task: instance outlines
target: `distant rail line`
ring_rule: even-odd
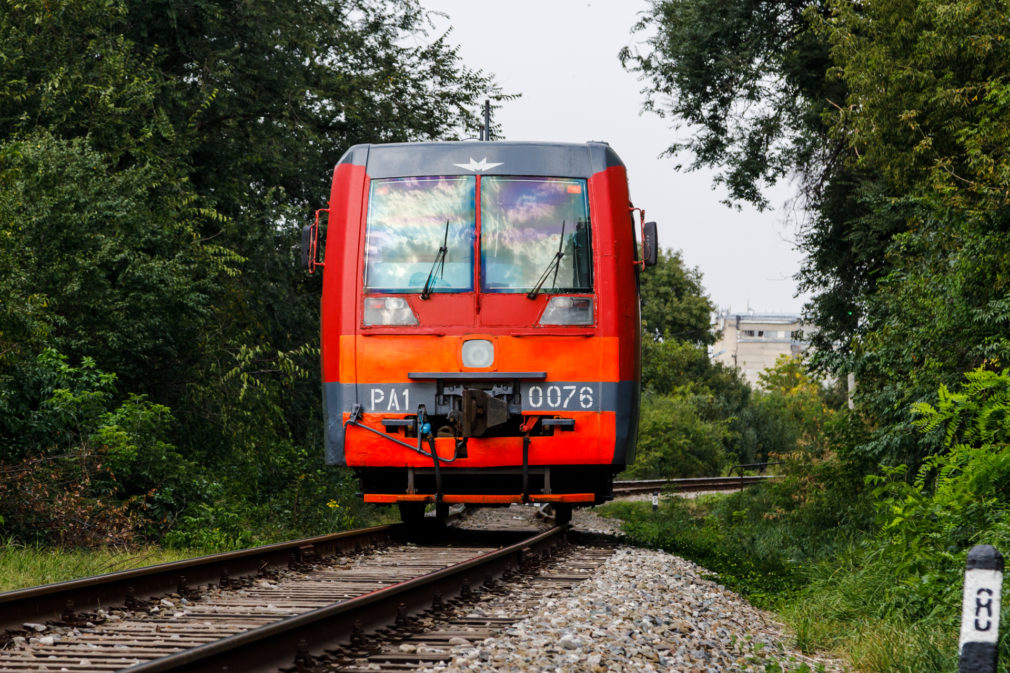
[[[432,628],[432,617],[512,576],[544,557],[569,547],[564,526],[533,534],[529,531],[456,531],[447,528],[421,537],[401,524],[359,530],[0,594],[0,627],[8,631],[0,659],[0,672],[38,670],[130,671],[136,673],[175,671],[313,671],[320,656],[327,660],[326,668],[347,666],[383,651],[376,643],[384,639],[445,640],[458,631],[470,634],[494,631],[503,624],[446,623]],[[393,649],[374,662],[402,670],[405,652]],[[590,550],[581,564],[596,567],[609,553]],[[561,573],[559,581],[571,583],[592,576],[591,569],[574,574]],[[418,658],[417,664],[430,663],[431,656]]]
[[[613,493],[616,497],[665,491],[688,492],[715,491],[727,491],[738,490],[748,486],[777,478],[770,475],[749,475],[745,476],[690,478],[616,481],[613,484]]]

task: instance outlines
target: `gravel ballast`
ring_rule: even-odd
[[[546,593],[533,614],[491,640],[455,647],[453,661],[426,670],[439,673],[501,671],[526,673],[564,671],[682,671],[692,673],[732,671],[842,671],[837,661],[807,657],[789,647],[790,638],[772,616],[750,605],[745,599],[707,578],[710,572],[684,559],[658,551],[621,546],[592,579],[585,581],[569,592]],[[605,528],[608,520],[592,515],[592,528]]]

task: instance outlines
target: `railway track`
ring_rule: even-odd
[[[741,489],[747,486],[763,482],[777,477],[766,475],[747,475],[749,476],[691,478],[671,479],[614,481],[613,486],[613,494],[618,497],[643,493],[651,493],[672,490],[677,492],[728,491]]]
[[[592,577],[613,553],[613,544],[575,535],[575,543],[555,549],[551,555],[530,559],[524,570],[511,573],[502,581],[484,582],[456,601],[407,620],[393,628],[312,660],[304,673],[338,672],[343,673],[364,673],[408,671],[447,662],[489,638],[494,638],[515,624],[535,613],[544,597],[565,595],[581,582]]]
[[[520,570],[536,559],[568,545],[562,527],[540,532],[443,531],[442,538],[409,543],[403,526],[386,526],[171,564],[0,595],[0,623],[10,631],[0,657],[0,672],[27,671],[211,671],[344,670],[403,669],[406,663],[425,664],[437,659],[438,649],[454,639],[472,641],[507,625],[509,617],[469,617],[459,612],[459,608],[492,592],[508,592],[498,580],[526,577]],[[589,550],[558,582],[573,583],[591,575],[592,560],[606,555]],[[388,640],[400,645],[383,655],[383,642]],[[385,664],[372,658],[386,656]]]

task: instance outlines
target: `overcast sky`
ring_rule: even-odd
[[[784,202],[792,194],[788,184],[769,195],[775,210],[759,213],[753,209],[731,210],[720,203],[725,193],[713,189],[711,172],[675,172],[675,159],[658,157],[676,136],[668,121],[642,111],[642,82],[622,68],[616,55],[623,46],[643,39],[629,32],[647,3],[639,0],[421,0],[425,7],[449,15],[435,20],[436,30],[453,29],[449,39],[461,46],[461,54],[469,66],[494,74],[504,91],[523,94],[521,98],[505,104],[496,116],[507,139],[576,142],[600,139],[611,144],[627,166],[633,203],[646,210],[647,219],[658,221],[661,247],[681,250],[688,265],[700,268],[706,289],[718,308],[742,311],[798,313],[804,300],[794,297],[801,254],[794,249],[796,217],[787,217]]]

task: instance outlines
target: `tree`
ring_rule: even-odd
[[[151,165],[119,169],[83,139],[61,140],[41,131],[22,141],[8,142],[0,152],[0,172],[7,183],[0,196],[0,232],[7,246],[20,252],[6,282],[19,284],[16,294],[44,297],[48,344],[72,358],[93,357],[105,370],[115,372],[128,391],[164,395],[164,390],[183,386],[200,349],[204,328],[221,281],[230,271],[235,259],[217,245],[199,240],[194,225],[202,217],[187,204],[194,195],[166,183],[167,177]]]
[[[735,417],[746,404],[751,391],[737,373],[711,361],[706,346],[715,342],[711,321],[714,307],[704,292],[700,271],[685,267],[680,252],[660,250],[659,263],[641,275],[643,330],[653,338],[644,338],[642,346],[642,414],[639,429],[639,456],[628,474],[641,477],[685,477],[719,473],[736,449]]]
[[[885,270],[885,253],[891,234],[902,229],[904,224],[868,217],[881,192],[876,175],[868,168],[856,171],[845,162],[850,153],[843,138],[832,137],[827,118],[846,98],[846,82],[829,76],[831,43],[825,32],[817,29],[819,17],[829,11],[824,1],[788,0],[730,2],[726,0],[655,0],[634,30],[654,32],[641,50],[625,49],[620,56],[625,67],[640,74],[645,81],[645,109],[674,120],[676,129],[685,125],[690,131],[666,149],[670,156],[688,155],[687,168],[711,167],[719,171],[716,181],[726,185],[729,204],[745,201],[762,208],[769,206],[762,189],[785,176],[800,177],[799,201],[811,215],[801,231],[801,243],[809,255],[800,274],[801,288],[814,294],[807,311],[820,328],[814,338],[823,356],[820,365],[836,374],[851,370],[850,342],[858,333],[866,291]]]
[[[762,208],[768,205],[761,188],[797,171],[808,171],[811,184],[819,182],[826,168],[825,161],[833,162],[831,148],[824,145],[824,128],[819,118],[831,100],[841,100],[837,85],[823,77],[829,65],[827,42],[811,30],[806,12],[820,10],[820,3],[809,0],[655,0],[634,30],[653,31],[643,52],[626,47],[619,55],[624,66],[640,74],[645,81],[645,108],[693,129],[689,137],[672,143],[665,152],[670,155],[691,154],[690,168],[709,166],[721,169],[716,181],[726,185],[731,201],[748,201]]]
[[[857,5],[839,0],[830,1],[831,15],[818,25],[829,40],[836,76],[849,90],[845,102],[830,119],[833,135],[853,149],[859,165],[871,167],[887,178],[896,191],[926,197],[944,207],[957,209],[967,214],[984,214],[1010,205],[1010,165],[1007,141],[1010,118],[1007,105],[1010,69],[1006,9],[1001,3],[933,0],[895,2],[875,0]]]
[[[800,275],[801,287],[815,294],[806,311],[817,327],[813,365],[834,375],[857,374],[857,407],[876,435],[859,449],[878,460],[915,461],[939,447],[911,431],[910,404],[932,398],[938,386],[979,365],[1000,366],[1010,354],[1004,333],[1007,321],[1006,238],[1010,170],[1004,140],[1010,128],[1007,110],[1007,26],[1002,5],[962,1],[778,3],[724,3],[717,0],[670,0],[656,3],[641,25],[657,28],[645,55],[624,54],[625,62],[647,76],[649,103],[695,126],[690,139],[671,148],[694,150],[697,164],[721,167],[732,196],[760,203],[759,182],[790,170],[802,176],[801,196],[810,214],[800,238],[807,257]]]
[[[641,421],[639,426],[638,457],[628,471],[629,476],[642,478],[701,477],[720,473],[726,463],[726,447],[731,437],[730,419],[713,412],[710,407],[716,403],[711,393],[687,385],[663,396],[644,395]]]
[[[227,519],[232,543],[251,530],[273,530],[278,536],[335,522],[325,503],[336,493],[349,493],[347,475],[322,465],[317,359],[319,278],[305,278],[295,262],[300,226],[325,199],[333,164],[352,143],[455,138],[476,127],[480,99],[503,99],[489,76],[466,67],[446,35],[415,37],[428,28],[425,12],[415,0],[155,1],[125,0],[56,0],[44,3],[5,3],[0,8],[0,290],[0,408],[21,414],[4,420],[16,425],[29,419],[29,383],[47,346],[72,363],[90,362],[116,379],[107,406],[110,428],[155,428],[160,439],[143,446],[114,429],[99,435],[118,455],[136,450],[154,456],[177,450],[180,464],[195,460],[203,467],[193,484],[196,501],[175,500],[168,518],[194,526]],[[152,486],[149,470],[129,461],[108,461],[127,481],[121,495]],[[198,540],[184,530],[175,538],[183,543]]]
[[[641,274],[642,316],[644,331],[655,339],[668,338],[702,345],[713,344],[715,339],[711,329],[711,323],[714,306],[702,287],[702,277],[697,268],[686,268],[680,251],[665,250],[659,249],[658,254],[658,264]]]
[[[126,37],[139,45],[157,45],[156,67],[171,84],[161,99],[178,131],[193,137],[193,182],[201,193],[213,190],[216,207],[231,217],[267,196],[309,210],[325,202],[332,165],[352,143],[457,138],[477,129],[478,100],[483,96],[502,98],[488,75],[467,68],[445,35],[423,41],[414,37],[427,30],[426,13],[418,2],[381,0],[308,0],[225,2],[218,0],[196,0],[182,4],[169,0],[127,0]]]
[[[0,9],[0,129],[0,139],[22,138],[45,129],[63,139],[86,138],[91,146],[114,161],[124,164],[174,159],[187,151],[158,100],[164,93],[165,82],[152,62],[157,48],[135,44],[124,36],[128,20],[125,1],[58,0],[44,3],[5,3]]]

